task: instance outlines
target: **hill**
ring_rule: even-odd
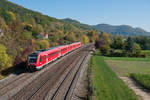
[[[109,33],[123,35],[127,35],[132,36],[137,35],[146,36],[150,36],[150,32],[148,32],[140,28],[134,28],[128,25],[113,26],[108,24],[97,24],[99,25],[94,25],[93,28],[97,30],[103,31]]]
[[[133,36],[137,35],[144,36],[150,36],[150,32],[148,32],[141,28],[134,28],[128,25],[121,25],[115,26],[107,24],[103,24],[93,25],[94,26],[85,24],[79,22],[79,21],[69,18],[64,18],[66,19],[61,19],[64,21],[72,24],[79,28],[86,29],[86,30],[90,30],[94,29],[100,32],[103,31],[107,33],[110,33],[116,35],[114,34],[129,36]]]
[[[0,53],[0,71],[7,68],[18,64],[22,62],[26,61],[27,55],[32,52],[38,49],[44,49],[55,46],[59,45],[66,44],[78,41],[80,41],[83,43],[88,43],[89,39],[87,35],[86,34],[89,30],[90,29],[84,27],[84,25],[80,27],[76,24],[73,24],[69,22],[44,15],[42,13],[30,10],[19,5],[18,5],[6,0],[0,0],[0,48],[4,48],[0,50],[0,52],[5,52],[4,53]],[[3,65],[1,65],[2,62]]]
[[[69,18],[64,18],[66,19],[61,19],[64,21],[75,25],[76,27],[88,30],[92,30],[94,28],[92,26],[85,24],[79,22],[79,21]]]

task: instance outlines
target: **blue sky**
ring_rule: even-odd
[[[10,1],[23,6],[32,10],[38,11],[44,14],[60,19],[66,18],[70,18],[75,19],[83,23],[93,25],[101,23],[105,23],[115,25],[120,25],[124,24],[126,25],[130,25],[134,27],[140,27],[150,32],[150,0],[8,0]]]

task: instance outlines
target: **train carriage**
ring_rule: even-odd
[[[68,45],[63,45],[59,47],[57,48],[59,48],[61,52],[61,56],[63,56],[68,53]]]
[[[53,61],[62,56],[63,56],[69,52],[70,52],[80,47],[81,47],[81,42],[75,42],[77,43],[73,43],[68,45],[64,45],[56,47],[51,48],[44,50],[38,50],[32,53],[28,56],[27,63],[27,68],[32,69],[38,70],[39,69],[43,68],[43,66],[47,64],[52,61]]]
[[[30,54],[28,58],[28,68],[33,69],[39,69],[43,68],[43,66],[56,59],[60,56],[61,56],[60,49],[56,48],[52,48],[54,49],[51,49],[43,51],[44,50],[40,51],[37,51]]]

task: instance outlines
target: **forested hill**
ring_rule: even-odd
[[[55,28],[65,28],[67,30],[78,31],[73,29],[78,28],[80,27],[77,27],[68,23],[65,22],[61,20],[55,19],[57,18],[50,17],[46,15],[42,15],[41,13],[30,10],[23,7],[10,2],[5,0],[0,0],[0,11],[2,12],[2,10],[5,10],[6,12],[5,14],[5,12],[1,13],[1,17],[3,17],[7,23],[7,24],[11,22],[10,20],[12,19],[8,18],[9,16],[8,14],[8,17],[6,13],[8,12],[13,12],[15,15],[17,19],[21,20],[21,21],[26,23],[30,23],[34,20],[36,24],[38,24],[43,25],[41,26],[45,29],[43,30],[48,33],[49,32],[53,30],[51,29],[55,30]],[[85,29],[82,29],[82,26],[81,29],[83,31],[85,31]]]
[[[79,26],[68,22],[44,15],[38,12],[30,10],[18,5],[6,0],[0,0],[0,71],[7,68],[18,64],[26,60],[28,54],[38,49],[44,49],[59,45],[66,44],[78,41],[80,41],[83,43],[89,43],[89,41],[93,41],[95,39],[89,38],[91,37],[90,33],[94,34],[92,33],[95,31],[91,31],[91,28],[77,27]]]
[[[62,20],[66,21],[64,22],[68,22],[75,25],[76,26],[80,28],[87,29],[94,29],[101,32],[102,31],[103,31],[107,33],[115,34],[116,36],[116,34],[120,35],[133,36],[137,35],[146,36],[150,36],[150,32],[148,32],[141,28],[134,28],[128,25],[121,25],[115,26],[107,24],[90,25],[84,24],[79,22],[79,21],[71,19],[72,18],[67,18]]]
[[[150,32],[146,32],[146,31],[140,28],[134,28],[128,25],[113,26],[108,24],[97,24],[99,25],[94,25],[93,27],[94,29],[103,31],[109,33],[116,34],[127,35],[131,36],[135,35],[150,36]]]
[[[64,18],[66,19],[61,19],[64,21],[75,25],[76,27],[81,28],[88,30],[94,29],[93,28],[93,27],[89,25],[81,23],[79,21],[71,19],[72,18]]]

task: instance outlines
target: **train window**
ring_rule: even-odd
[[[56,55],[56,54],[60,51],[57,51],[51,54],[49,55],[52,56]]]
[[[29,63],[36,63],[37,59],[37,54],[30,54],[29,57]]]
[[[46,58],[46,56],[43,56],[43,60],[47,59]]]
[[[40,57],[40,63],[42,61],[42,57]]]

